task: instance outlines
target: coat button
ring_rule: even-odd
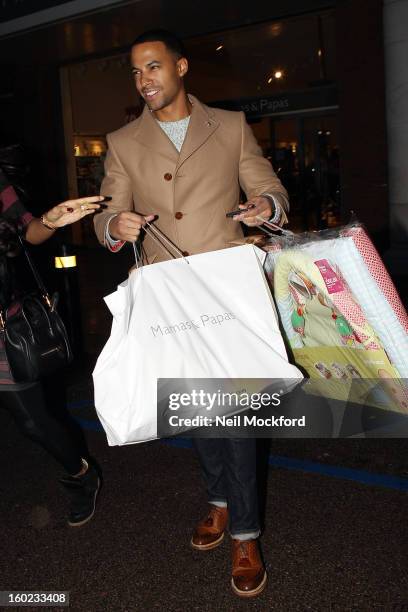
[[[166,173],[164,174],[164,178],[167,182],[168,181],[172,180],[172,174],[170,173]]]
[[[177,220],[181,220],[183,217],[183,213],[181,212],[177,212],[175,213],[175,217]]]

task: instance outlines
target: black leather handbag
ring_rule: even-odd
[[[19,308],[15,313],[9,315],[7,309],[0,309],[0,336],[3,341],[9,366],[14,380],[19,383],[34,382],[45,376],[52,374],[72,361],[73,356],[65,327],[55,308],[55,301],[51,300],[25,245],[23,239],[19,237],[20,243],[39,290],[38,294],[29,294],[22,297],[19,301]]]

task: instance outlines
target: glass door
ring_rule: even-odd
[[[335,114],[328,115],[287,117],[278,118],[264,117],[251,125],[265,156],[270,160],[276,172],[289,194],[291,207],[289,228],[295,231],[317,230],[341,224],[339,157],[337,118]]]
[[[337,119],[335,115],[323,116],[299,119],[301,139],[300,147],[302,156],[303,193],[304,219],[307,229],[323,229],[341,224],[340,181],[338,135],[337,132]]]

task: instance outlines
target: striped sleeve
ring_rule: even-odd
[[[29,212],[26,209],[19,199],[13,186],[10,184],[2,170],[0,168],[0,213],[6,218],[16,221],[18,225],[22,228],[27,226],[29,222],[33,219],[33,215]]]

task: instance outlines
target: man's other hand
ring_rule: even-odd
[[[126,211],[118,214],[110,221],[109,228],[109,234],[114,240],[118,240],[130,242],[135,242],[139,237],[141,229],[147,220],[149,222],[154,221],[155,215],[149,215],[145,217],[136,213]]]
[[[266,220],[268,220],[272,215],[272,208],[271,203],[268,198],[262,196],[258,196],[252,198],[244,204],[239,205],[240,210],[241,209],[252,207],[246,212],[233,217],[234,220],[241,222],[250,227],[259,226]]]

